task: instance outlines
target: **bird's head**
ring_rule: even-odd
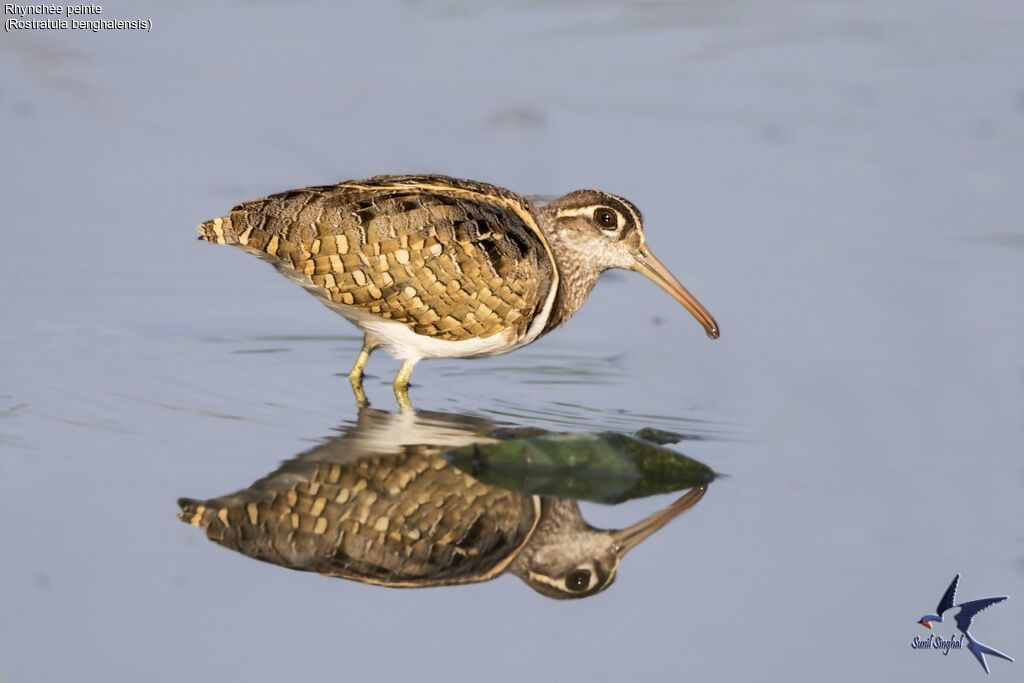
[[[558,543],[545,544],[531,553],[528,562],[522,564],[521,571],[513,570],[531,588],[545,596],[557,599],[575,599],[593,596],[603,591],[614,582],[621,557],[613,548],[613,543],[606,533],[596,529],[584,529]]]
[[[933,622],[942,622],[941,616],[933,614],[929,614],[922,617],[918,622],[918,623],[927,628],[931,630]]]
[[[536,591],[548,597],[559,599],[573,599],[593,596],[603,591],[614,582],[621,560],[631,550],[677,516],[697,503],[706,492],[706,484],[690,490],[666,508],[625,529],[607,530],[591,527],[582,519],[576,501],[547,499],[543,518],[534,536],[521,554],[510,567],[511,571]]]
[[[710,338],[719,338],[719,327],[710,312],[683,286],[653,254],[646,243],[640,211],[626,199],[597,190],[585,189],[566,194],[543,207],[542,211],[548,223],[547,235],[561,255],[572,260],[577,272],[586,277],[592,274],[594,278],[606,269],[619,268],[636,271],[654,282],[680,303],[701,323]]]

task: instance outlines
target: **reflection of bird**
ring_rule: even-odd
[[[953,580],[942,598],[934,614],[926,614],[918,622],[931,630],[933,622],[941,623],[943,613],[958,606],[960,610],[955,617],[957,627],[966,637],[968,641],[968,648],[979,661],[988,674],[989,668],[984,655],[989,654],[1011,661],[1015,661],[1011,657],[979,642],[971,635],[970,630],[974,617],[980,612],[990,606],[1007,599],[1007,596],[996,597],[970,601],[955,606],[956,592],[960,575],[958,574]]]
[[[543,205],[496,186],[441,176],[380,176],[370,179],[290,191],[237,205],[228,215],[199,225],[201,240],[235,245],[268,261],[365,332],[364,345],[349,376],[357,390],[370,353],[380,345],[404,362],[393,384],[401,397],[415,364],[422,358],[488,356],[507,352],[531,342],[567,320],[579,309],[604,269],[625,268],[642,273],[671,294],[701,322],[710,336],[718,337],[717,323],[652,254],[645,243],[640,212],[625,199],[595,190],[576,191]]]
[[[447,448],[486,439],[494,425],[482,419],[406,411],[398,415],[364,408],[355,427],[282,465],[278,470],[237,493],[205,501],[181,499],[179,519],[206,529],[209,539],[254,558],[291,568],[385,586],[410,587],[465,584],[489,580],[510,571],[540,593],[555,598],[576,598],[597,594],[613,582],[621,559],[628,551],[701,499],[707,487],[693,488],[668,507],[623,530],[596,529],[585,522],[575,501],[524,495],[480,483],[447,462],[440,453]]]

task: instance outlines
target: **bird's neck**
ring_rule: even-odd
[[[583,520],[578,503],[574,500],[546,498],[541,498],[541,508],[540,519],[535,530],[509,567],[509,571],[523,579],[527,579],[532,558],[539,550],[560,544],[589,527]]]
[[[545,332],[549,331],[569,320],[581,307],[591,292],[602,271],[594,266],[583,254],[578,253],[575,242],[556,233],[547,235],[557,266],[559,275],[558,288],[552,311],[545,326]]]

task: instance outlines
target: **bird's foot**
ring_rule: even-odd
[[[393,386],[396,402],[401,410],[412,410],[413,406],[408,393],[408,384],[401,385],[395,384]]]
[[[414,367],[419,359],[407,359],[403,363],[393,382],[393,387],[397,403],[403,409],[411,409],[412,405],[408,393],[409,380]]]
[[[363,408],[370,406],[362,385],[362,374],[350,373],[349,378],[350,384],[358,407]]]

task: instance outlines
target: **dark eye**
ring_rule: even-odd
[[[565,584],[567,589],[574,592],[579,592],[587,589],[590,585],[591,571],[584,569],[573,571],[566,579]]]
[[[599,208],[595,210],[593,218],[594,222],[603,229],[613,229],[617,227],[617,220],[615,214],[611,209],[605,208]]]

